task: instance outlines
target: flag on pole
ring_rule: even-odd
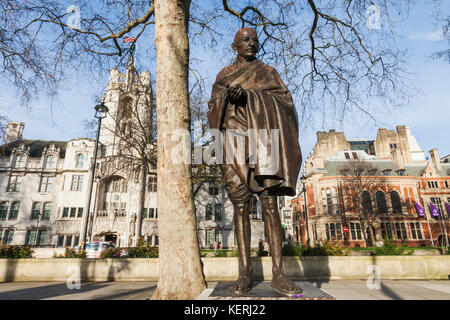
[[[429,203],[431,212],[434,217],[438,217],[440,216],[440,212],[438,208],[430,201]]]
[[[133,37],[126,37],[124,38],[123,39],[124,47],[123,49],[132,52],[130,53],[134,53],[137,39]]]
[[[416,200],[415,203],[417,212],[420,217],[424,217],[425,215],[425,209],[420,206],[417,202]]]
[[[136,39],[137,38],[129,37],[125,37],[123,40],[124,43],[133,43]]]
[[[445,202],[445,204],[447,211],[448,216],[450,217],[450,203],[449,202]]]

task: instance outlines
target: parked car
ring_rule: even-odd
[[[109,248],[114,248],[114,244],[112,242],[102,241],[91,241],[93,242],[88,242],[86,245],[86,258],[100,258],[103,251],[104,251]]]

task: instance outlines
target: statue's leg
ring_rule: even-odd
[[[282,229],[280,216],[278,210],[277,197],[273,196],[268,196],[264,193],[259,196],[264,213],[265,221],[264,221],[272,258],[272,269],[273,273],[272,286],[276,291],[289,295],[294,295],[302,293],[304,291],[288,279],[284,273],[282,262]]]
[[[246,185],[240,179],[229,165],[223,164],[221,167],[226,189],[230,200],[232,202],[234,210],[234,219],[235,231],[239,253],[239,276],[237,280],[233,285],[232,290],[236,293],[243,293],[250,290],[252,281],[251,281],[253,269],[250,259],[251,228],[249,215],[250,201],[252,199],[253,195]]]
[[[244,203],[233,203],[234,208],[235,230],[239,253],[239,275],[238,279],[233,286],[233,291],[237,293],[243,293],[249,291],[251,288],[253,267],[252,266],[250,258],[250,249],[251,231],[249,215],[249,202]]]

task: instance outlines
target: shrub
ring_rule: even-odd
[[[294,245],[290,243],[288,243],[282,247],[282,255],[285,256],[302,256],[303,254],[303,250],[304,248],[300,245]],[[265,255],[267,255],[267,251],[264,251]]]
[[[323,246],[322,244],[323,252],[328,256],[346,256],[350,255],[351,249],[342,245],[342,243],[338,242],[334,243],[330,242],[324,242]]]
[[[64,255],[56,255],[56,254],[52,257],[57,258],[86,258],[86,253],[83,249],[79,250],[78,251],[72,248],[66,248],[65,251]]]
[[[215,255],[215,257],[225,257],[229,256],[227,254],[227,250],[218,250],[218,251]]]
[[[130,247],[125,249],[127,253],[127,257],[130,258],[158,258],[159,256],[159,252],[158,247],[152,247],[150,243],[146,241],[140,240],[138,242],[136,247]]]
[[[34,251],[30,246],[23,246],[15,245],[9,246],[11,245],[6,245],[2,243],[0,246],[0,258],[32,258]]]
[[[385,240],[383,246],[375,248],[374,253],[374,254],[378,256],[385,255],[410,255],[414,252],[414,248],[408,248],[403,242],[402,245],[398,247],[396,246],[396,242],[393,240]]]

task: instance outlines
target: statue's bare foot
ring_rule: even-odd
[[[245,293],[251,290],[251,286],[252,282],[249,276],[239,276],[238,280],[233,284],[232,289],[233,292],[239,294]]]
[[[285,294],[289,296],[294,296],[302,293],[304,291],[300,287],[296,285],[291,281],[284,275],[280,275],[272,280],[272,285],[271,285],[274,290],[280,293]]]

